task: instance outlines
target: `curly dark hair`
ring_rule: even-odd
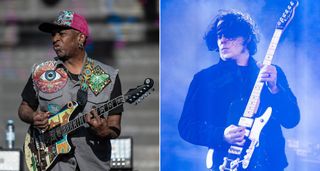
[[[220,10],[218,15],[214,18],[213,22],[209,27],[204,37],[204,39],[209,50],[212,51],[214,50],[218,52],[219,51],[218,47],[217,42],[218,37],[223,35],[224,37],[229,38],[243,37],[244,41],[247,46],[250,55],[254,55],[257,50],[257,44],[259,41],[259,35],[257,27],[251,17],[247,14],[242,13],[238,11],[232,11]]]

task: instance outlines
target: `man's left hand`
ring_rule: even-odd
[[[100,117],[98,114],[96,109],[94,107],[86,116],[86,121],[96,133],[97,135],[101,137],[105,137],[107,134],[108,127],[108,123],[106,119],[104,117]]]

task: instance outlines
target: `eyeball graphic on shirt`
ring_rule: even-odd
[[[56,68],[56,62],[54,61],[47,61],[35,67],[33,74],[33,78],[35,85],[41,92],[48,93],[54,93],[61,89],[66,85],[68,77],[66,72],[61,68]]]
[[[41,81],[42,80],[51,81],[58,80],[62,77],[61,76],[58,72],[56,72],[53,70],[49,70],[45,72],[40,76]]]

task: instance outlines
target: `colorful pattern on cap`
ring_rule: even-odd
[[[74,12],[66,10],[60,12],[58,17],[56,21],[54,22],[59,25],[63,25],[71,27],[72,22],[73,20]]]

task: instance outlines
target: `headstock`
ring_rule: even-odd
[[[126,102],[131,104],[133,103],[137,104],[138,103],[150,94],[149,90],[153,90],[153,86],[154,82],[151,78],[147,78],[146,80],[145,78],[144,84],[131,89],[124,95],[125,99]]]
[[[298,0],[291,0],[288,6],[287,7],[287,8],[278,21],[276,27],[278,29],[284,30],[288,24],[289,24],[293,17],[295,12],[295,10],[299,3]]]

